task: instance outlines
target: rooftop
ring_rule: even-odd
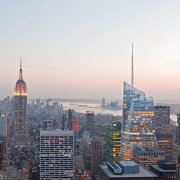
[[[125,166],[129,166],[127,167],[132,166],[136,166],[138,164],[133,161],[119,161],[120,164],[125,167]]]
[[[171,169],[167,170],[163,169],[158,166],[160,165],[155,164],[157,165],[151,165],[152,167],[156,169],[160,172],[167,172],[165,173],[170,172],[174,172],[175,173],[177,171],[173,169],[169,170]]]
[[[66,135],[67,136],[68,135],[73,136],[74,132],[73,134],[73,130],[66,130],[58,129],[55,129],[51,130],[41,130],[40,132],[40,136],[55,136]]]
[[[114,179],[121,178],[134,178],[132,177],[136,178],[137,177],[146,178],[150,177],[151,178],[158,178],[158,176],[149,170],[144,167],[140,165],[138,165],[139,167],[139,173],[137,174],[125,174],[117,175],[113,174],[113,172],[109,169],[107,165],[100,165],[100,168],[108,177],[113,179],[114,177]],[[126,163],[128,164],[127,165],[130,163],[131,165],[131,161]],[[124,163],[125,165],[127,164],[125,163]]]

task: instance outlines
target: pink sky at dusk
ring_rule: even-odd
[[[156,99],[180,99],[180,86],[179,82],[180,76],[180,26],[179,22],[180,14],[180,2],[167,0],[151,1],[134,0],[120,1],[61,1],[27,1],[21,0],[14,3],[8,0],[0,2],[0,21],[1,25],[0,34],[0,57],[1,63],[0,80],[1,84],[0,97],[13,96],[15,83],[18,77],[19,65],[21,55],[23,59],[23,76],[27,84],[29,98],[94,98],[100,98],[105,97],[111,99],[122,98],[123,81],[130,82],[131,60],[131,43],[134,43],[135,86]]]

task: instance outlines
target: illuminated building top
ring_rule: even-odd
[[[142,93],[144,92],[138,90],[132,86],[126,83],[125,82],[124,87],[123,108],[123,122],[124,126],[123,126],[121,150],[121,158],[126,161],[128,160],[132,160],[133,156],[133,148],[136,146],[145,147],[150,146],[154,147],[157,144],[155,136],[154,117],[154,102],[152,97],[146,97],[145,93]]]
[[[20,67],[19,78],[16,83],[15,92],[15,96],[27,96],[27,90],[25,81],[23,80],[22,71],[22,63],[20,63]]]

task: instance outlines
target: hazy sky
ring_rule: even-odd
[[[103,97],[110,98],[122,98],[123,81],[130,82],[131,48],[131,43],[134,42],[135,86],[157,99],[180,99],[180,0],[170,0],[101,0],[70,0],[0,0],[0,80],[1,84],[0,93],[0,97],[2,98],[8,95],[13,96],[14,92],[15,83],[18,78],[19,64],[20,55],[23,59],[23,76],[27,84],[29,97],[34,98],[38,97],[45,98],[99,98]]]

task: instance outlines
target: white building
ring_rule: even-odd
[[[59,129],[55,130],[41,130],[40,133],[40,179],[42,180],[47,179],[45,180],[52,179],[64,179],[73,180],[74,178],[74,135],[72,130],[64,130]]]

